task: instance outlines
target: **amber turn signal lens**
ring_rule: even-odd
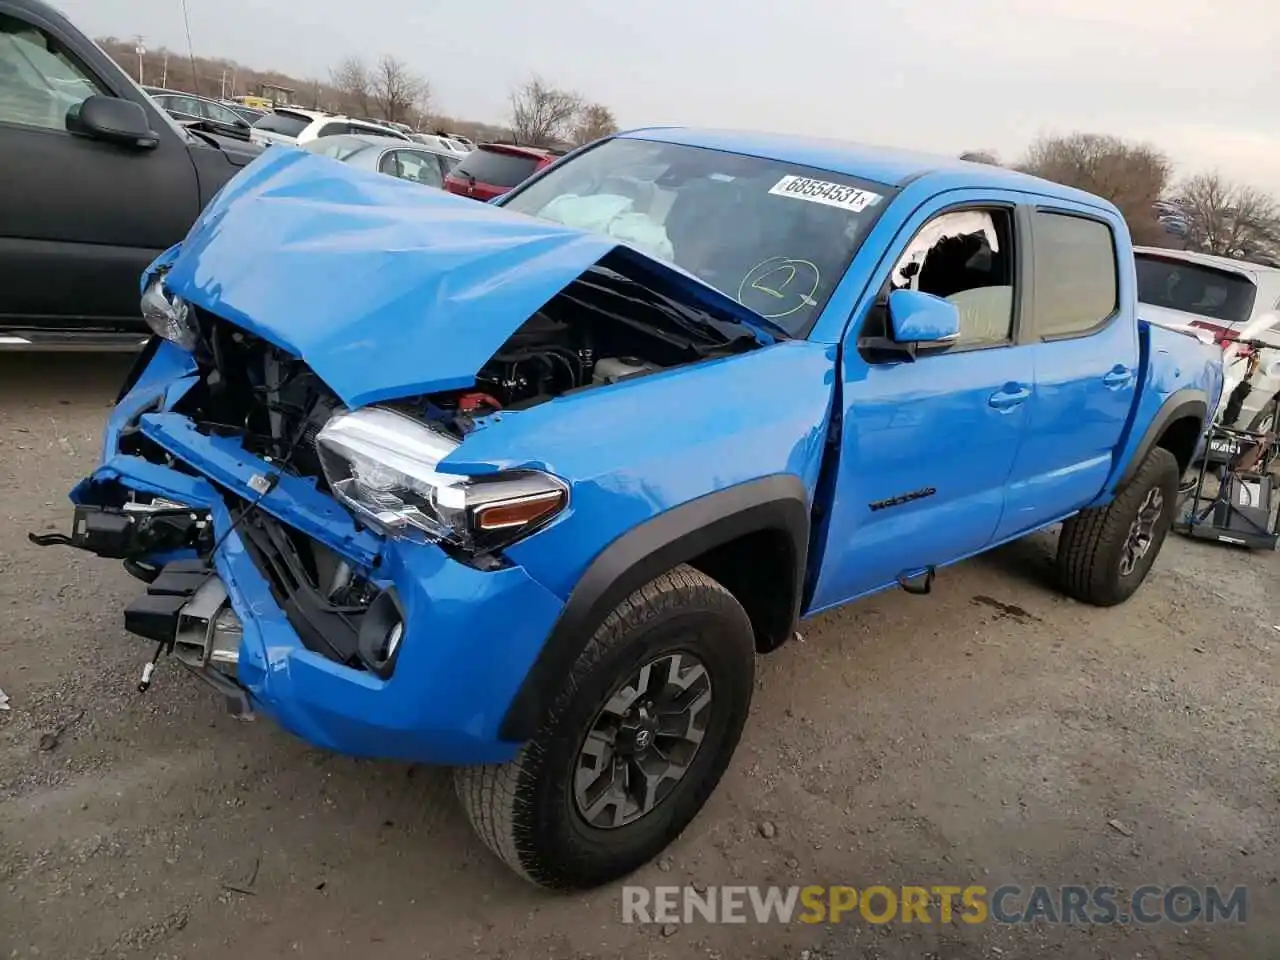
[[[475,522],[479,530],[492,531],[524,526],[542,519],[557,512],[564,506],[566,494],[563,490],[557,490],[486,504],[476,509]]]

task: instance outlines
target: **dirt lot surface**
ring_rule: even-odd
[[[859,919],[836,925],[623,925],[618,888],[570,897],[549,896],[516,880],[471,836],[444,770],[348,760],[313,750],[263,721],[240,723],[177,665],[163,663],[148,695],[133,689],[148,648],[122,631],[120,609],[140,588],[115,562],[27,544],[26,532],[66,528],[66,490],[94,464],[101,424],[125,364],[120,359],[0,357],[0,681],[12,708],[0,714],[0,957],[243,958],[782,958],[1243,958],[1280,956],[1280,751],[1277,747],[1280,561],[1171,538],[1148,584],[1124,607],[1100,611],[1061,599],[1046,582],[1054,536],[1038,537],[943,573],[930,598],[884,595],[806,624],[803,640],[762,661],[753,714],[734,764],[707,808],[664,859],[637,874],[638,884],[1050,884],[1247,884],[1247,922],[1215,925],[870,925]]]

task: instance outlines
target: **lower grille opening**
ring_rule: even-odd
[[[227,494],[226,501],[234,518],[245,514],[235,527],[248,555],[268,583],[273,596],[307,649],[347,666],[363,670],[373,666],[366,650],[363,654],[359,637],[366,618],[383,591],[359,574],[343,559],[321,544],[282,523],[246,501]]]

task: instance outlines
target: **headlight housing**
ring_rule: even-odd
[[[169,293],[163,284],[163,277],[157,277],[147,288],[141,298],[141,313],[151,330],[163,339],[168,340],[189,351],[194,349],[199,340],[199,331],[189,306],[185,301]]]
[[[360,519],[386,535],[400,539],[442,543],[472,555],[499,549],[546,525],[569,504],[569,487],[558,478],[538,471],[513,471],[476,478],[436,472],[436,465],[459,445],[457,440],[446,433],[388,408],[373,407],[351,412],[339,412],[331,418],[317,436],[317,450],[330,490]]]

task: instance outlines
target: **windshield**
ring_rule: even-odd
[[[804,334],[820,312],[875,217],[885,205],[888,188],[843,175],[782,162],[690,146],[623,138],[610,140],[551,170],[502,205],[510,209],[610,235],[659,259],[672,262],[796,336]]]
[[[1177,310],[1223,321],[1233,326],[1247,322],[1252,311],[1256,289],[1254,283],[1246,276],[1184,261],[1179,259],[1136,254],[1138,301],[1148,305]]]

